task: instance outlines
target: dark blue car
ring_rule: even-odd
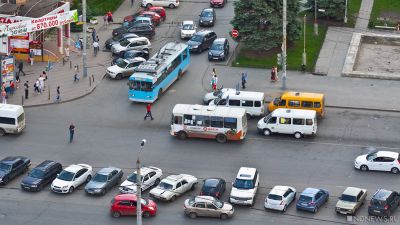
[[[296,204],[296,208],[299,210],[303,210],[308,211],[315,213],[316,213],[321,206],[328,201],[329,197],[329,193],[327,190],[315,188],[306,188],[300,195],[300,196]]]
[[[21,187],[23,190],[30,191],[39,191],[43,189],[46,185],[53,181],[62,170],[62,166],[60,163],[50,160],[45,160],[29,172],[28,175],[23,178],[21,182]]]

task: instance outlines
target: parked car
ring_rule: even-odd
[[[148,6],[147,11],[155,12],[160,15],[160,16],[163,22],[164,21],[166,20],[166,11],[163,7],[157,6],[151,6],[153,7],[149,7]]]
[[[112,199],[111,204],[110,212],[112,217],[117,218],[121,216],[127,216],[136,215],[137,197],[135,194],[121,194],[116,196]],[[154,201],[141,198],[141,202],[142,216],[145,217],[155,216],[157,212],[157,205]]]
[[[144,191],[159,184],[162,176],[162,170],[156,167],[150,166],[143,166],[145,167],[141,167],[141,178],[142,176],[141,190]],[[137,171],[134,171],[133,173],[129,175],[125,181],[120,185],[119,189],[121,193],[136,193],[137,189],[136,188],[137,175]]]
[[[58,162],[57,162],[50,160],[45,160],[30,171],[27,176],[26,176],[22,179],[21,184],[20,183],[22,189],[28,191],[39,191],[43,189],[44,187],[54,180],[57,176],[62,170],[62,165]]]
[[[140,57],[135,57],[137,58],[129,59],[124,59],[116,61],[116,64],[111,66],[107,68],[107,70],[106,74],[111,78],[119,80],[125,77],[132,75],[136,67],[137,67],[142,63],[146,61],[145,59]]]
[[[107,50],[111,50],[112,46],[113,45],[117,44],[127,39],[131,38],[135,38],[139,37],[139,36],[133,33],[124,33],[126,34],[121,34],[108,39],[107,39],[105,43],[105,47]]]
[[[367,191],[368,190],[355,187],[347,187],[339,198],[339,199],[336,205],[336,212],[342,214],[354,215],[357,211],[364,203],[364,201],[367,195]]]
[[[105,193],[113,187],[119,184],[121,180],[123,175],[123,171],[119,168],[113,167],[107,167],[99,170],[88,183],[87,183],[85,187],[85,191],[87,194],[98,195],[105,195]]]
[[[156,199],[162,200],[165,201],[173,201],[179,196],[190,190],[194,190],[195,186],[198,182],[197,178],[191,175],[185,174],[180,174],[178,175],[171,175],[165,178],[159,183],[157,187],[153,188],[150,192],[150,196]]]
[[[259,174],[256,168],[245,167],[241,167],[238,172],[236,177],[232,185],[231,194],[230,192],[229,202],[234,204],[247,205],[254,205],[255,200],[255,196],[257,192],[259,184]]]
[[[123,20],[123,22],[130,22],[134,21],[137,16],[139,16],[141,11],[139,12],[135,12],[135,13],[124,17]]]
[[[199,16],[199,26],[214,26],[214,25],[216,21],[216,13],[214,9],[212,8],[206,8],[205,10],[204,8]]]
[[[179,0],[142,0],[142,4],[141,2],[142,7],[150,8],[150,7],[154,6],[158,6],[165,7],[174,8],[179,6]]]
[[[140,16],[143,17],[147,17],[151,19],[152,23],[156,26],[158,26],[161,22],[161,16],[155,12],[149,11],[144,11],[140,13]]]
[[[205,196],[212,196],[219,199],[223,194],[225,191],[226,187],[226,183],[224,179],[218,178],[211,178],[204,180],[203,185],[200,192],[200,195]]]
[[[75,165],[71,165],[64,169],[56,178],[52,183],[51,186],[52,191],[58,193],[71,193],[78,187],[86,182],[89,182],[92,177],[92,168],[90,165],[84,164],[79,164]]]
[[[146,37],[150,39],[155,35],[155,31],[153,26],[146,24],[139,24],[137,25],[136,25],[128,27],[124,27],[118,28],[113,30],[113,36],[117,36],[118,35],[128,33],[133,33],[141,37]]]
[[[380,216],[390,216],[399,206],[400,197],[398,192],[383,189],[379,189],[372,197],[370,201],[370,204],[368,208],[368,213],[369,215]]]
[[[226,58],[229,54],[229,49],[230,47],[227,38],[218,38],[214,40],[208,53],[208,60],[225,60]]]
[[[265,209],[271,209],[280,211],[285,212],[288,206],[295,200],[296,196],[296,189],[292,187],[288,186],[274,186],[267,196],[265,200],[265,204],[264,205]]]
[[[225,92],[232,91],[232,90],[236,91],[235,89],[223,88],[219,89],[217,91],[206,93],[203,98],[203,104],[208,105],[209,105],[211,101],[215,100],[216,98],[220,98]]]
[[[211,196],[196,196],[198,197],[193,197],[184,201],[184,211],[186,215],[193,219],[197,217],[215,217],[225,219],[232,217],[234,213],[234,209],[232,205],[228,203],[223,202]]]
[[[227,0],[210,0],[210,7],[224,7],[227,2]]]
[[[216,33],[213,31],[205,30],[201,30],[203,31],[199,31],[196,33],[194,35],[187,43],[189,47],[190,51],[199,53],[207,49],[211,46],[213,42],[217,37]]]
[[[149,40],[145,37],[139,37],[135,38],[131,38],[124,40],[119,43],[112,46],[111,50],[114,55],[123,55],[126,51],[133,50],[142,50],[149,51],[151,48],[151,44]]]
[[[300,196],[296,204],[296,209],[300,210],[309,211],[311,212],[316,213],[321,206],[328,201],[329,197],[329,193],[327,190],[315,188],[306,188],[300,195]]]
[[[197,27],[196,26],[194,22],[195,21],[188,20],[187,21],[183,21],[181,27],[180,26],[181,30],[180,35],[181,39],[185,39],[193,37],[193,36],[196,32]]]
[[[357,157],[354,162],[355,169],[359,169],[363,171],[373,170],[380,171],[389,171],[395,174],[398,174],[400,170],[400,158],[399,153],[395,152],[385,151],[376,151],[371,153],[362,155]]]
[[[10,156],[5,158],[0,161],[0,184],[3,185],[7,184],[8,182],[17,176],[21,174],[23,174],[27,171],[28,171],[30,165],[30,161],[31,160],[26,157],[18,156]]]
[[[143,59],[148,60],[149,56],[149,52],[144,50],[128,50],[130,51],[126,51],[124,54],[120,54],[120,57],[116,57],[112,60],[111,65],[115,65],[116,64],[118,60],[129,59],[135,58],[138,57],[145,58]]]

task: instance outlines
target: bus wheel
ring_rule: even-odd
[[[161,97],[163,93],[162,89],[159,89],[158,96],[156,97],[160,98]]]
[[[294,135],[294,136],[296,139],[300,139],[302,136],[303,135],[299,132],[295,132]]]
[[[177,135],[179,139],[184,140],[187,138],[187,133],[183,131],[180,131],[180,133],[179,131]]]
[[[4,136],[5,134],[5,130],[1,128],[0,129],[0,136]]]
[[[223,134],[218,134],[216,137],[217,142],[220,143],[226,143],[227,141],[227,137]]]
[[[183,75],[182,70],[179,70],[178,73],[178,77],[177,78],[178,80],[183,77]]]

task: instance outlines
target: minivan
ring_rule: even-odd
[[[257,125],[258,131],[263,134],[267,136],[271,135],[273,133],[292,134],[296,139],[300,139],[305,135],[315,135],[317,131],[317,123],[316,112],[313,110],[291,109],[283,108],[278,108],[268,115],[260,120]]]
[[[39,191],[43,189],[46,185],[53,181],[62,170],[62,166],[60,163],[50,160],[45,160],[29,172],[27,176],[22,179],[21,183],[21,187],[23,190],[30,191]]]
[[[193,35],[193,36],[187,43],[189,47],[190,51],[200,53],[207,49],[209,49],[212,44],[217,37],[216,33],[213,31],[205,30],[201,30],[203,31],[199,31]]]
[[[399,205],[399,193],[395,191],[391,191],[383,189],[379,189],[373,196],[370,201],[370,204],[368,208],[368,213],[369,215],[382,216],[390,216]]]
[[[226,91],[221,95],[209,103],[210,106],[214,105],[231,107],[242,108],[246,109],[246,114],[248,118],[255,116],[263,116],[265,112],[264,101],[266,95],[262,92],[239,91],[232,89]]]
[[[279,97],[276,98],[268,104],[268,111],[271,112],[278,108],[289,108],[298,109],[315,110],[318,116],[323,117],[325,113],[325,98],[324,94],[319,93],[315,93],[299,92],[290,91],[284,93]]]
[[[213,43],[208,53],[208,60],[225,60],[229,53],[229,49],[230,47],[227,38],[217,38]]]
[[[7,133],[11,133],[16,134],[22,132],[26,125],[25,122],[25,116],[23,107],[19,105],[5,104],[0,104],[0,136],[3,136]]]

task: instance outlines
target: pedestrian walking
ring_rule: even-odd
[[[214,91],[218,91],[217,90],[218,79],[217,74],[214,74],[211,81],[212,90]]]
[[[33,66],[34,62],[34,53],[32,49],[29,54],[30,65]]]
[[[111,11],[110,11],[107,13],[108,17],[107,19],[108,23],[109,24],[113,22],[113,16]]]
[[[78,82],[80,80],[78,74],[79,73],[75,73],[73,77],[74,81],[73,79],[73,82]]]
[[[65,48],[65,54],[66,60],[69,60],[70,54],[70,50],[68,46]]]
[[[69,135],[70,133],[69,138],[70,136],[69,142],[72,143],[74,135],[75,127],[72,122],[69,127]]]
[[[16,87],[18,90],[20,82],[20,78],[18,74],[16,76]]]
[[[40,87],[39,79],[37,79],[34,84],[34,93],[39,94],[40,92],[39,85]]]
[[[6,101],[7,95],[7,94],[5,90],[5,89],[1,91],[2,103],[3,104],[7,104],[7,99]]]
[[[23,66],[23,61],[21,60],[18,65],[18,70],[17,75],[19,75],[22,71],[23,75],[24,77],[26,75],[24,71],[23,72],[23,68],[24,64]]]
[[[97,32],[96,31],[94,27],[92,30],[91,36],[92,35],[93,42],[96,41]]]
[[[27,80],[24,84],[25,95],[25,99],[28,99],[29,95],[29,84]]]
[[[242,88],[245,89],[246,87],[245,86],[247,82],[247,72],[245,73],[246,72],[242,72],[241,77]]]
[[[60,88],[60,86],[57,86],[56,92],[56,96],[55,101],[57,103],[59,103],[61,99]]]
[[[93,42],[94,56],[97,56],[97,54],[99,50],[99,44],[96,40]]]
[[[15,90],[15,84],[13,80],[11,80],[10,83],[10,94],[13,95]]]
[[[151,109],[151,104],[149,103],[148,105],[147,103],[146,110],[147,111],[145,116],[144,119],[145,120],[146,120],[148,116],[149,117],[150,117],[152,121],[153,119]]]
[[[40,75],[39,79],[38,77],[39,83],[39,90],[41,94],[44,90],[44,81],[45,79],[43,75]]]
[[[278,81],[277,74],[277,69],[274,65],[271,70],[271,78],[270,78],[272,82]]]
[[[83,51],[84,46],[83,45],[83,39],[81,36],[78,41],[79,43],[80,48],[79,46],[81,52],[82,51]]]
[[[44,77],[44,81],[48,81],[46,80],[48,79],[46,71],[42,71],[42,76]]]

